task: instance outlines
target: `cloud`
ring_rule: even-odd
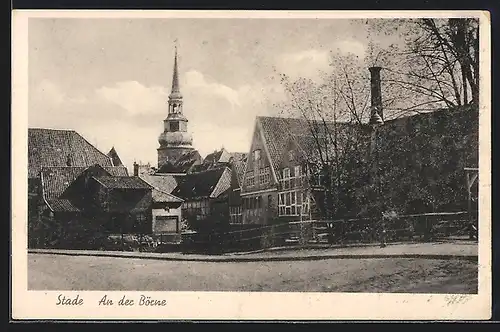
[[[256,115],[268,115],[272,110],[271,105],[284,97],[283,89],[279,84],[269,83],[260,83],[247,84],[236,87],[231,87],[207,78],[202,72],[191,70],[185,74],[185,80],[181,87],[184,97],[184,112],[189,121],[189,129],[193,134],[195,147],[204,155],[223,146],[230,151],[246,152],[250,146],[251,133]]]
[[[33,100],[41,101],[39,103],[49,106],[55,106],[59,105],[64,102],[66,97],[62,90],[55,84],[51,80],[43,79],[36,87],[32,93]]]
[[[131,115],[148,114],[159,114],[165,112],[166,108],[166,101],[167,95],[166,90],[162,87],[157,86],[147,87],[136,81],[125,81],[123,82],[118,82],[113,86],[109,87],[105,86],[98,89],[97,88],[96,95],[108,102],[117,104],[125,110]]]
[[[283,54],[276,59],[276,66],[279,71],[294,78],[305,77],[303,78],[319,79],[321,71],[327,70],[330,62],[329,52],[320,50],[311,49],[298,52]]]
[[[203,74],[195,70],[189,70],[185,75],[185,79],[187,88],[194,93],[198,92],[205,93],[222,98],[226,100],[234,107],[241,106],[239,92],[234,89],[222,84],[214,82],[208,82]]]
[[[167,115],[168,87],[148,86],[136,81],[123,81],[100,87],[83,95],[75,96],[65,93],[62,86],[49,81],[43,81],[35,88],[30,100],[29,125],[39,127],[73,129],[80,133],[106,154],[113,145],[127,167],[131,168],[134,161],[149,162],[155,166],[157,162],[158,137],[163,129],[163,120]],[[277,83],[272,82],[248,84],[232,87],[208,78],[201,71],[191,70],[182,76],[181,89],[184,99],[184,112],[189,121],[188,130],[193,134],[195,147],[203,156],[223,146],[231,152],[246,152],[249,148],[255,117],[259,115],[268,115],[272,111],[271,104],[284,97],[283,88]]]
[[[334,51],[343,54],[348,54],[350,53],[355,55],[361,58],[365,58],[366,50],[364,44],[358,41],[354,40],[343,40],[335,43]]]
[[[341,40],[333,43],[331,49],[332,50],[326,50],[310,49],[292,53],[281,54],[275,60],[278,71],[287,75],[288,75],[294,79],[301,78],[308,78],[317,81],[322,79],[321,72],[328,72],[331,59],[330,51],[336,53],[344,55],[353,54],[360,58],[364,58],[366,50],[364,44],[356,40]]]

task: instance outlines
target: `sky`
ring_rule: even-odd
[[[256,115],[276,115],[273,105],[285,99],[285,95],[276,73],[284,73],[292,77],[307,77],[314,80],[320,78],[320,72],[329,70],[329,52],[352,53],[362,58],[366,55],[368,42],[366,27],[359,21],[334,19],[163,19],[29,18],[29,81],[28,126],[34,127],[76,130],[105,154],[114,146],[125,165],[131,168],[134,161],[157,166],[158,137],[163,130],[163,120],[167,115],[167,100],[171,85],[175,42],[178,46],[180,86],[184,99],[184,113],[189,120],[188,127],[194,138],[193,146],[204,156],[222,147],[231,152],[248,152]]]

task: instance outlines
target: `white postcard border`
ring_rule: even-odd
[[[110,319],[114,320],[147,319],[203,320],[207,319],[296,320],[319,320],[342,319],[371,320],[386,319],[413,320],[417,319],[430,320],[489,319],[491,314],[491,132],[490,116],[491,108],[490,18],[488,12],[472,11],[344,11],[340,12],[316,11],[301,12],[289,11],[75,11],[29,11],[13,11],[12,32],[12,239],[12,319]],[[478,295],[398,294],[364,293],[295,293],[195,292],[48,291],[27,291],[27,156],[28,72],[28,17],[37,17],[164,18],[168,17],[185,18],[310,18],[386,18],[415,16],[446,17],[480,17],[480,62],[481,74],[479,180],[480,185],[479,270]],[[142,294],[167,301],[167,306],[159,308],[151,307],[99,307],[97,303],[106,294],[117,301],[124,295],[136,299]],[[56,307],[57,296],[61,293],[72,296],[80,295],[85,301],[83,306]]]

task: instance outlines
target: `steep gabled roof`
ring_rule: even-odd
[[[114,167],[115,166],[123,166],[123,164],[121,160],[114,147],[113,146],[109,152],[108,152],[107,156],[111,158]]]
[[[151,186],[139,177],[119,176],[94,176],[93,178],[105,187],[109,189],[152,189],[152,186]]]
[[[220,167],[201,172],[191,173],[179,179],[180,181],[176,189],[171,193],[186,200],[197,198],[216,198],[230,188],[231,176],[231,170],[226,167]]]
[[[63,130],[36,128],[28,128],[28,178],[34,178],[38,176],[42,166],[74,166],[87,167],[96,164],[103,166],[113,166],[111,159],[92,145],[74,130]]]

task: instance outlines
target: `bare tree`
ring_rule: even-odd
[[[406,104],[400,108],[404,109],[445,107],[452,108],[458,106],[470,104],[478,105],[479,101],[479,20],[470,18],[458,18],[440,19],[424,18],[422,19],[375,20],[368,21],[369,33],[372,39],[371,56],[372,61],[385,68],[385,77],[383,81],[386,89],[399,90],[402,101],[406,100]],[[379,39],[381,35],[390,36],[404,36],[404,43],[395,42],[386,46],[377,45],[373,40]]]
[[[307,132],[312,140],[312,150],[305,155],[306,161],[322,174],[324,181],[325,194],[324,199],[325,217],[330,218],[346,210],[345,203],[353,198],[347,198],[352,187],[348,182],[352,180],[353,174],[363,162],[363,156],[368,149],[363,145],[367,140],[362,138],[364,125],[369,117],[369,80],[355,56],[343,56],[333,55],[331,65],[334,70],[330,73],[325,75],[320,83],[304,78],[294,80],[281,73],[281,82],[288,96],[287,102],[278,105],[278,109],[286,116],[293,116],[303,119],[307,126]]]

